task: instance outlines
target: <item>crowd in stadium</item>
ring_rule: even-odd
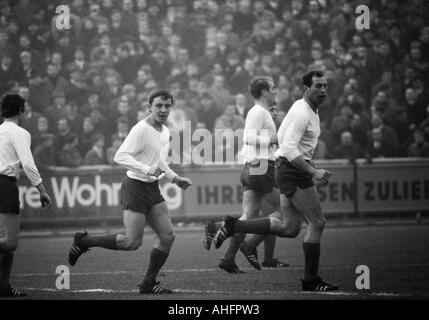
[[[184,1],[162,0],[69,0],[70,29],[58,30],[55,9],[65,1],[40,0],[0,0],[0,94],[16,91],[27,100],[22,126],[32,134],[32,148],[37,164],[42,167],[113,164],[113,157],[132,126],[147,115],[147,97],[154,88],[166,88],[174,95],[175,106],[170,115],[170,130],[182,131],[184,121],[191,121],[192,129],[243,129],[246,112],[253,105],[247,90],[249,82],[254,75],[272,76],[278,86],[278,123],[282,120],[293,102],[302,97],[302,76],[308,69],[319,69],[325,72],[329,85],[328,99],[320,108],[322,133],[314,159],[338,159],[406,157],[429,157],[429,25],[425,17],[429,17],[429,3],[423,0],[389,0],[367,1],[370,11],[370,30],[357,30],[355,8],[366,1],[326,0],[194,0]]]

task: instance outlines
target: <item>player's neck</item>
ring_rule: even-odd
[[[153,119],[150,115],[146,120],[149,125],[150,125],[156,130],[160,132],[161,132],[163,128],[162,124]]]
[[[307,101],[307,104],[311,107],[313,111],[317,113],[318,107],[319,105],[313,102],[312,102],[305,94],[303,98],[306,103]]]
[[[264,108],[268,110],[269,108],[267,101],[266,101],[262,99],[257,99],[259,100],[255,100],[255,104],[256,104],[263,107]]]
[[[16,123],[14,124],[19,125],[19,118],[17,117],[12,117],[10,118],[4,118],[4,122],[7,122]]]

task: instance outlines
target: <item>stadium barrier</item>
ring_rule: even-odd
[[[316,185],[320,197],[324,213],[328,216],[339,215],[345,217],[359,217],[369,214],[415,213],[419,212],[424,213],[429,210],[429,161],[422,159],[405,159],[375,159],[371,164],[362,158],[352,163],[347,160],[331,160],[315,161],[317,166],[334,172],[328,185]],[[23,223],[41,226],[57,225],[68,226],[75,224],[96,225],[121,222],[122,218],[119,193],[122,181],[125,175],[124,169],[107,166],[95,166],[97,167],[61,168],[42,172],[46,188],[53,200],[53,207],[48,211],[41,209],[37,190],[24,177],[18,182]],[[229,214],[241,215],[242,190],[239,178],[241,165],[208,165],[206,166],[178,166],[175,171],[191,179],[194,185],[184,192],[174,184],[161,180],[160,185],[174,221],[201,221],[209,217],[216,218]]]

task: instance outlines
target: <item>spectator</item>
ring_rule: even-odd
[[[423,120],[426,114],[426,105],[422,104],[418,104],[417,97],[416,93],[414,89],[410,87],[405,90],[405,107],[407,115],[410,125],[413,125],[414,127],[418,127]]]
[[[43,80],[41,76],[37,71],[33,71],[30,76],[29,81],[28,79],[29,87],[28,85],[29,91],[29,96],[27,102],[32,105],[34,111],[46,113],[45,110],[47,107],[51,105],[52,99],[52,93],[50,90],[49,84]]]
[[[349,105],[345,105],[341,107],[341,111],[340,115],[334,117],[332,121],[331,130],[333,137],[337,143],[340,139],[340,135],[345,131],[351,129],[351,123],[353,119],[353,112],[350,106]]]
[[[32,142],[31,147],[33,151],[37,146],[38,146],[42,144],[42,135],[47,133],[51,133],[49,126],[49,122],[47,118],[43,116],[38,117],[37,125],[37,129],[36,133],[32,136]]]
[[[222,114],[222,112],[213,98],[210,94],[206,93],[201,97],[201,99],[200,103],[197,107],[197,118],[202,122],[206,124],[206,128],[210,131],[212,131],[214,126],[215,119]]]
[[[225,88],[225,79],[222,75],[218,75],[213,78],[213,83],[209,90],[209,94],[213,97],[213,99],[217,101],[218,105],[223,107],[221,108],[223,108],[232,102],[232,96],[230,92]]]
[[[245,123],[244,119],[240,116],[236,114],[234,105],[227,105],[223,114],[215,120],[214,129],[219,129],[223,130],[228,129],[235,131],[239,129],[244,129],[244,125]]]
[[[71,131],[77,133],[75,134],[80,134],[82,129],[83,119],[81,115],[78,111],[78,106],[76,102],[74,101],[69,101],[65,106],[66,119],[67,119],[70,125],[71,129]]]
[[[92,148],[94,136],[101,134],[97,131],[97,130],[93,123],[93,122],[90,117],[83,118],[82,129],[78,131],[82,132],[81,133],[80,138],[80,142],[79,147],[80,153],[86,155],[88,151]]]
[[[118,139],[122,142],[124,141],[128,134],[130,129],[128,120],[126,118],[122,117],[117,120],[116,125],[117,131],[112,135],[111,140],[112,141]]]
[[[65,145],[66,143],[67,138],[72,135],[76,135],[71,130],[71,128],[69,122],[66,118],[63,118],[58,120],[57,125],[57,133],[55,137],[54,145],[57,152],[57,160],[59,160],[61,151]]]
[[[29,95],[29,91],[28,87],[24,86],[21,86],[18,91],[19,95],[26,100],[25,105],[23,117],[21,119],[21,126],[27,130],[32,135],[36,134],[37,130],[37,124],[38,118],[42,115],[38,112],[33,111],[33,109],[31,105],[28,101]]]
[[[10,55],[4,54],[1,59],[0,72],[0,95],[2,95],[6,92],[7,88],[7,85],[10,81],[15,80],[16,73],[12,66],[12,59]],[[0,37],[1,35],[1,30],[0,32]]]
[[[374,134],[378,140],[379,137],[382,141],[383,148],[385,145],[387,151],[385,156],[392,157],[398,156],[399,148],[399,142],[398,137],[394,130],[390,126],[386,125],[381,117],[376,114],[372,114],[372,125],[373,129],[376,129],[380,131],[380,133],[373,131],[369,133],[369,140],[370,145],[373,140]]]
[[[250,109],[250,106],[245,95],[240,93],[235,96],[235,113],[240,116],[244,119],[246,119],[247,114]]]
[[[81,105],[85,103],[90,87],[89,83],[86,80],[86,79],[85,75],[81,72],[77,70],[75,70],[70,73],[68,93],[67,95],[70,99],[74,99],[77,104]]]
[[[79,141],[77,135],[72,133],[66,137],[64,146],[61,149],[59,160],[59,165],[61,166],[73,168],[76,167],[81,166],[83,160],[78,148],[77,148]]]
[[[47,87],[49,91],[52,95],[52,97],[59,96],[63,96],[65,97],[68,92],[69,88],[69,82],[63,77],[59,74],[59,70],[58,67],[53,64],[49,64],[47,67],[47,77],[43,80],[46,84]]]
[[[370,108],[376,111],[389,125],[403,127],[403,115],[394,111],[405,107],[411,124],[417,127],[424,117],[429,95],[425,87],[429,70],[429,27],[425,26],[426,7],[422,3],[409,1],[399,5],[396,1],[378,1],[371,9],[371,30],[356,33],[353,2],[347,0],[331,1],[265,1],[261,0],[195,1],[184,4],[167,1],[125,0],[71,1],[71,30],[61,31],[55,27],[55,17],[49,14],[55,6],[48,1],[2,1],[0,13],[0,94],[24,86],[30,88],[27,102],[31,105],[33,113],[38,112],[51,119],[52,125],[65,115],[50,107],[67,105],[67,101],[76,101],[80,114],[91,117],[98,131],[110,138],[116,126],[117,116],[113,127],[105,118],[114,116],[106,107],[117,108],[121,95],[127,96],[130,109],[135,114],[152,89],[158,87],[172,87],[184,92],[186,113],[193,108],[201,122],[212,130],[215,120],[236,95],[247,95],[249,80],[258,73],[274,76],[279,86],[279,108],[286,113],[291,101],[303,93],[298,78],[305,70],[316,67],[326,71],[330,101],[325,102],[328,108],[321,108],[320,117],[335,134],[338,143],[341,132],[349,129],[355,142],[363,146],[367,137],[360,132],[370,130],[368,125]],[[353,118],[360,117],[356,125],[342,127],[341,119],[333,119],[345,104],[353,110]],[[212,109],[205,109],[200,103],[207,92],[211,93]],[[99,101],[86,105],[89,95],[97,92]],[[224,79],[221,88],[212,86],[218,76]],[[67,98],[66,102],[53,103],[60,94]],[[243,116],[246,109],[241,104],[237,111]],[[325,142],[328,151],[332,146],[328,138]],[[407,154],[407,148],[402,148],[402,154]],[[131,126],[137,119],[129,120]]]
[[[53,168],[56,164],[55,158],[54,141],[54,135],[49,133],[43,133],[40,137],[41,144],[36,147],[33,152],[35,162],[38,168],[45,169]]]
[[[429,157],[429,142],[424,139],[423,131],[420,129],[415,129],[413,133],[414,142],[409,146],[408,151],[408,156],[411,157],[425,157],[425,158]]]
[[[350,159],[352,160],[363,157],[363,152],[361,148],[358,144],[353,141],[353,137],[350,131],[345,131],[341,133],[340,142],[341,143],[336,146],[335,145],[332,155],[333,158],[342,159]]]
[[[368,147],[367,152],[368,150],[368,155],[372,158],[382,158],[395,157],[398,155],[396,146],[389,142],[383,134],[381,128],[373,128],[370,132]]]
[[[60,91],[61,92],[55,92],[53,98],[53,105],[50,106],[46,108],[46,106],[43,112],[43,114],[47,115],[48,118],[51,123],[57,123],[59,120],[67,117],[66,107],[66,99],[64,93]]]
[[[120,139],[115,139],[112,143],[112,144],[106,151],[106,156],[107,164],[112,165],[110,166],[115,166],[117,165],[114,160],[115,155],[120,146],[121,146],[122,142]]]
[[[87,152],[84,158],[83,163],[85,165],[91,165],[89,166],[106,164],[106,161],[104,152],[104,148],[105,140],[103,135],[101,134],[95,134],[92,139],[93,145],[91,149]]]

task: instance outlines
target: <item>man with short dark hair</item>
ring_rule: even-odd
[[[13,255],[18,245],[18,239],[20,226],[19,205],[19,195],[17,183],[19,177],[20,165],[33,186],[36,187],[40,194],[40,200],[43,207],[50,205],[51,200],[45,189],[31,153],[31,135],[24,129],[19,126],[20,120],[24,111],[25,100],[20,96],[16,94],[6,94],[2,100],[1,106],[4,123],[0,125],[0,297],[17,297],[24,296],[25,294],[10,287],[9,281],[13,259]]]
[[[160,270],[166,261],[175,238],[170,215],[165,201],[160,192],[158,180],[163,176],[183,189],[188,188],[191,184],[191,180],[179,176],[169,168],[166,162],[168,152],[170,137],[169,129],[165,126],[171,109],[173,105],[173,98],[168,91],[158,90],[151,94],[149,98],[149,105],[150,115],[136,124],[130,132],[115,155],[114,161],[128,169],[126,178],[121,186],[121,201],[124,224],[126,230],[125,234],[90,235],[86,232],[75,233],[72,247],[69,252],[69,264],[74,266],[80,255],[92,247],[99,247],[114,250],[122,250],[126,251],[135,250],[141,246],[146,221],[156,233],[158,240],[151,252],[149,265],[143,281],[139,286],[141,294],[160,294],[173,293],[170,289],[159,286],[156,278]]]
[[[282,216],[282,220],[272,216],[265,218],[242,221],[229,216],[225,217],[223,225],[217,232],[213,240],[215,247],[219,248],[224,240],[237,233],[272,234],[282,237],[295,238],[300,232],[303,219],[308,223],[304,238],[303,248],[305,260],[305,269],[302,287],[304,291],[329,291],[338,290],[337,286],[323,281],[319,275],[320,244],[321,238],[326,222],[313,180],[326,184],[332,173],[326,170],[316,168],[311,160],[320,134],[320,122],[317,108],[325,101],[327,94],[327,81],[322,71],[309,71],[303,77],[304,96],[294,103],[282,123],[277,133],[279,148],[276,152],[277,163],[276,174],[276,181],[280,191],[280,204]]]
[[[265,196],[272,193],[275,186],[274,175],[275,169],[274,167],[275,161],[274,155],[277,142],[276,127],[270,112],[270,108],[276,104],[277,87],[272,79],[268,77],[256,77],[251,80],[249,90],[255,101],[255,105],[250,109],[247,115],[243,135],[244,145],[242,151],[244,162],[240,177],[243,190],[243,214],[239,220],[245,220],[256,218],[259,214],[262,202]],[[254,250],[250,252],[241,246],[245,237],[245,233],[235,233],[231,239],[228,250],[218,266],[229,273],[240,273],[242,272],[235,263],[235,257],[240,247],[250,263],[257,269],[261,269]],[[204,240],[206,249],[210,248],[213,232],[216,228],[214,222],[209,222],[206,226],[206,231]]]

